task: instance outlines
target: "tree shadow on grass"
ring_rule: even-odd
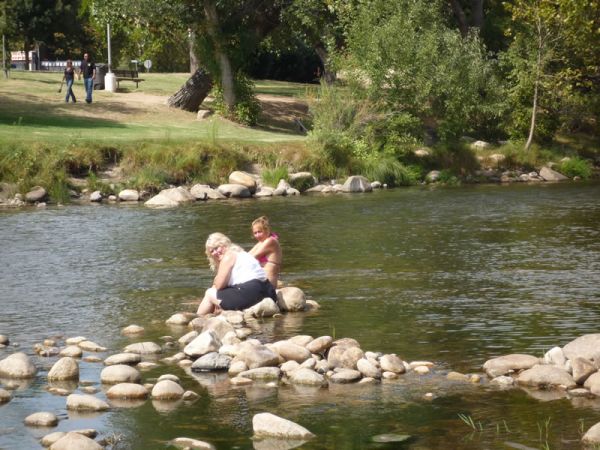
[[[24,94],[18,98],[5,98],[0,106],[0,125],[13,125],[43,127],[59,127],[79,129],[102,128],[126,128],[120,120],[108,118],[114,114],[128,114],[139,113],[138,109],[129,107],[125,104],[117,102],[104,101],[90,104],[86,104],[83,100],[76,103],[66,103],[62,100],[56,103],[40,102],[38,97]]]
[[[262,111],[257,128],[262,130],[293,135],[303,135],[304,133],[300,128],[297,122],[298,120],[306,127],[309,120],[308,109],[307,105],[300,101],[296,102],[284,101],[278,101],[273,98],[268,100],[260,100]]]

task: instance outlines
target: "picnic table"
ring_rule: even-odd
[[[113,71],[117,85],[117,90],[119,87],[119,81],[128,81],[135,82],[137,88],[140,82],[144,81],[144,79],[140,78],[137,70],[119,69],[112,70]]]

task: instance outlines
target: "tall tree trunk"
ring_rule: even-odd
[[[199,64],[198,59],[195,52],[195,32],[190,29],[188,31],[189,43],[189,47],[190,69],[190,75],[194,75],[199,68]]]
[[[538,17],[538,23],[537,27],[538,35],[538,42],[536,64],[535,68],[534,89],[532,111],[529,134],[525,146],[525,150],[528,151],[533,141],[533,139],[536,123],[538,105],[538,101],[540,78],[542,59],[542,53],[544,49],[544,40],[542,34],[541,21]]]
[[[170,107],[174,107],[193,112],[198,111],[200,105],[209,93],[212,86],[212,81],[210,75],[203,69],[198,69],[186,83],[182,86],[178,92],[168,98],[168,104]]]
[[[331,70],[331,62],[329,56],[329,54],[326,49],[323,45],[319,44],[315,46],[315,51],[321,61],[324,69],[322,77],[329,86],[334,83],[337,77],[336,72]]]
[[[483,30],[484,20],[484,11],[483,7],[484,3],[484,0],[472,0],[471,5],[471,22],[472,26]]]
[[[457,21],[458,27],[462,36],[465,37],[468,35],[468,24],[466,16],[463,9],[458,0],[450,0],[450,4],[455,17]]]
[[[236,103],[236,97],[234,87],[234,75],[229,57],[223,48],[219,31],[219,20],[216,7],[214,0],[204,0],[204,9],[207,20],[207,30],[210,37],[213,41],[220,70],[220,76],[221,86],[223,90],[223,98],[225,105],[229,112],[232,112]]]

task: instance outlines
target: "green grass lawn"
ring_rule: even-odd
[[[196,114],[167,107],[165,103],[166,98],[178,90],[188,78],[187,74],[172,74],[144,73],[139,76],[145,79],[137,89],[132,83],[121,83],[122,89],[116,93],[94,91],[94,101],[90,106],[84,102],[83,81],[75,81],[74,90],[78,103],[64,103],[64,93],[57,93],[63,73],[36,73],[12,71],[10,79],[0,78],[0,147],[16,143],[39,142],[60,145],[80,144],[87,141],[100,142],[107,145],[134,144],[139,141],[158,140],[175,143],[184,141],[233,142],[256,145],[280,142],[302,141],[305,137],[296,133],[269,127],[268,121],[255,128],[244,127],[217,117],[201,121],[196,120]],[[305,98],[311,85],[269,81],[258,81],[257,93]]]

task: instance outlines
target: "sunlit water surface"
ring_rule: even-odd
[[[181,336],[186,330],[168,328],[163,321],[176,311],[196,309],[191,303],[210,283],[211,278],[202,249],[208,233],[221,230],[246,248],[252,245],[249,224],[257,215],[269,215],[284,249],[283,280],[299,287],[323,306],[319,311],[266,320],[258,339],[269,341],[301,334],[353,337],[367,350],[397,353],[406,360],[430,360],[438,364],[438,375],[419,377],[410,375],[374,386],[331,386],[326,390],[258,385],[242,388],[229,388],[226,375],[188,375],[179,367],[165,366],[143,373],[146,381],[167,372],[181,376],[185,387],[200,394],[199,401],[168,406],[148,401],[130,408],[115,408],[101,415],[79,416],[65,410],[65,398],[47,393],[45,375],[56,359],[34,358],[41,370],[36,380],[13,392],[13,400],[0,408],[0,449],[39,449],[38,438],[49,432],[95,427],[103,436],[121,435],[120,448],[142,449],[165,448],[171,438],[186,436],[211,442],[219,449],[260,447],[251,440],[253,414],[268,411],[298,422],[318,435],[302,449],[389,448],[433,449],[446,448],[540,448],[546,441],[552,449],[579,448],[580,432],[600,420],[600,401],[555,399],[551,393],[508,391],[445,381],[446,371],[479,372],[485,359],[502,354],[524,352],[536,355],[585,333],[600,332],[600,184],[490,186],[400,189],[364,195],[342,195],[204,203],[170,210],[153,210],[140,206],[73,206],[24,211],[0,211],[0,331],[20,346],[0,350],[0,359],[19,349],[33,355],[32,345],[47,337],[83,335],[109,348],[113,354],[129,343],[141,340],[120,336],[120,329],[134,322],[147,328],[143,340],[158,340],[163,335]],[[64,419],[51,431],[23,427],[23,418],[36,411],[52,411]],[[373,436],[384,433],[410,434],[414,438],[402,447],[372,442]],[[81,379],[98,382],[102,364],[81,362]],[[458,413],[468,415],[481,424],[475,432],[459,419]],[[427,391],[434,394],[433,401],[422,398]]]

